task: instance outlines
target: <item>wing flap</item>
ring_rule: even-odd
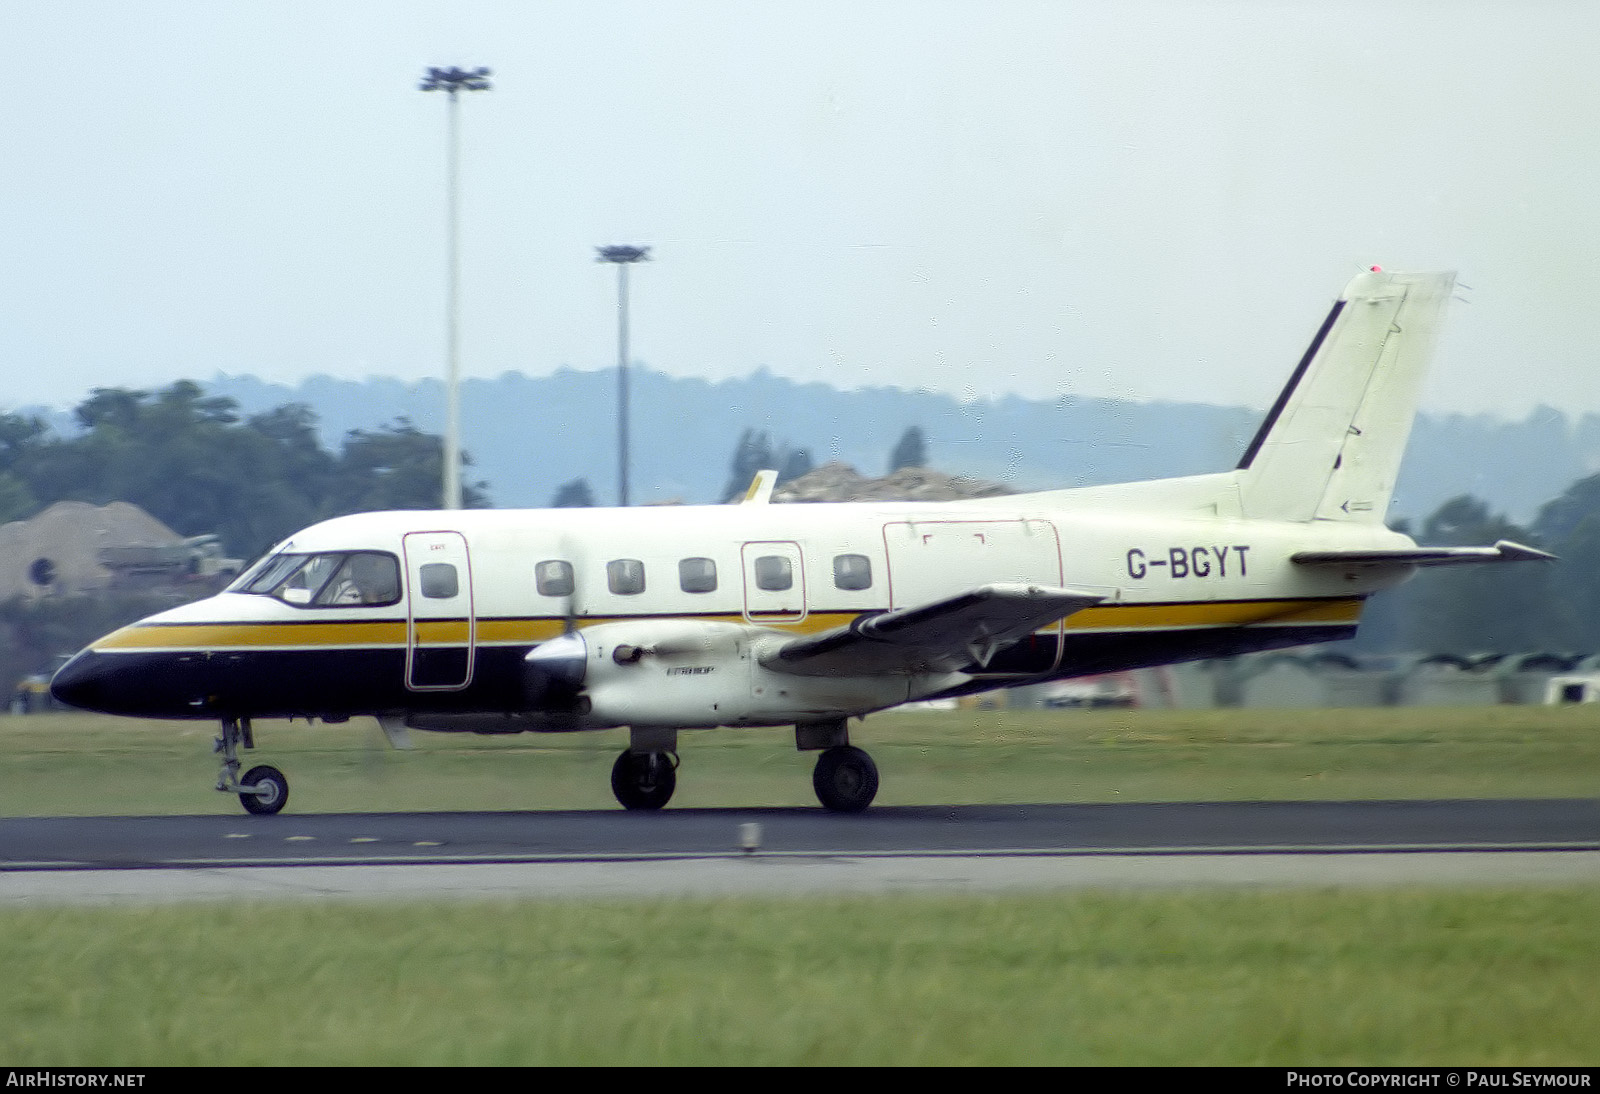
[[[1339,550],[1298,552],[1290,557],[1294,564],[1320,566],[1355,565],[1378,566],[1406,565],[1424,567],[1467,564],[1555,560],[1555,555],[1507,540],[1501,540],[1491,547],[1424,547],[1388,550]]]
[[[1106,595],[1063,588],[1016,584],[989,584],[924,604],[855,619],[851,624],[816,635],[793,639],[759,658],[767,668],[798,675],[841,676],[949,672],[971,664],[986,665],[999,649],[1073,613],[1103,601]]]

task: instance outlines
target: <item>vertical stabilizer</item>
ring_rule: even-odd
[[[1374,271],[1357,276],[1334,306],[1241,460],[1240,497],[1247,517],[1307,521],[1314,519],[1381,524],[1389,504],[1416,409],[1421,381],[1431,357],[1442,312],[1455,284],[1453,273],[1404,274]]]

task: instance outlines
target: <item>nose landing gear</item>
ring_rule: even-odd
[[[275,814],[283,808],[288,798],[288,783],[281,771],[269,765],[260,765],[249,770],[244,777],[242,786],[238,793],[240,801],[246,810],[254,814],[267,815]]]
[[[236,751],[241,744],[248,749],[254,748],[252,727],[248,719],[228,718],[221,722],[221,736],[216,739],[213,750],[223,756],[216,789],[221,792],[237,794],[243,807],[252,814],[269,815],[279,813],[287,802],[289,790],[287,779],[278,769],[269,765],[261,765],[251,768],[240,780],[239,775],[240,762]]]

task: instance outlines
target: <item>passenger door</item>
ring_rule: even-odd
[[[803,557],[799,545],[791,541],[757,541],[744,544],[742,550],[742,565],[744,580],[744,615],[753,623],[791,623],[801,621],[807,613]]]
[[[464,689],[471,681],[474,667],[475,623],[470,561],[466,539],[458,532],[439,531],[406,534],[404,541],[407,588],[407,635],[406,686],[414,691],[443,691]]]

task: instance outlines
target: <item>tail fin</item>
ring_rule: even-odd
[[[1385,517],[1412,424],[1422,378],[1430,360],[1441,315],[1454,285],[1454,273],[1408,274],[1373,272],[1356,276],[1335,305],[1240,461],[1240,499],[1245,516],[1298,521],[1321,520],[1379,524]]]

